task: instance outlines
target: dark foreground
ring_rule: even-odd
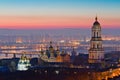
[[[24,71],[8,72],[1,72],[0,75],[0,80],[98,80],[96,79],[92,79],[92,77],[90,73],[88,75],[88,71],[83,69],[84,70],[80,69],[82,70],[78,69],[69,69],[65,68],[57,69],[54,68],[50,69],[46,69],[42,68],[44,69],[38,69],[34,70],[36,69],[32,70]],[[112,79],[107,79],[110,80],[120,80],[120,76],[118,77],[116,77]]]

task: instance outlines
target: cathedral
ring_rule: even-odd
[[[44,61],[45,62],[52,62],[56,63],[57,61],[57,63],[66,62],[70,62],[70,56],[71,55],[67,54],[68,53],[63,50],[60,52],[59,47],[58,49],[58,45],[56,51],[52,45],[52,42],[50,42],[50,45],[48,49],[45,50],[47,51],[43,51],[42,48],[40,54],[40,59]]]
[[[20,59],[17,66],[17,70],[19,71],[23,71],[28,70],[29,67],[31,66],[30,61],[25,55],[26,54],[23,54]]]
[[[92,30],[90,43],[89,56],[89,61],[88,59],[89,63],[101,63],[104,58],[104,51],[102,46],[102,42],[101,31],[101,26],[97,19],[97,18],[96,16],[95,21],[93,24],[92,28],[91,32]]]

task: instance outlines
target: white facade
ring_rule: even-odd
[[[22,71],[28,70],[28,66],[29,68],[31,66],[30,61],[26,56],[22,55],[19,61],[17,66],[17,70]]]

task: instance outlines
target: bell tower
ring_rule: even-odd
[[[96,16],[95,21],[93,24],[91,32],[92,31],[91,35],[92,33],[90,43],[89,56],[89,63],[101,63],[101,62],[104,58],[104,51],[102,45],[102,41],[101,32],[101,28],[100,24],[97,19],[97,18]]]

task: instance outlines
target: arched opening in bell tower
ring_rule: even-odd
[[[97,38],[98,36],[98,31],[97,33]]]

